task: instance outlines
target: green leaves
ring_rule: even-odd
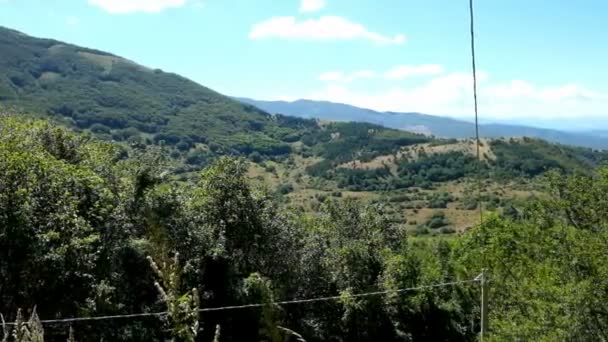
[[[605,280],[607,257],[605,253],[607,228],[604,212],[607,198],[605,170],[601,170],[598,177],[592,176],[574,175],[565,177],[554,174],[548,175],[548,185],[553,196],[532,203],[523,214],[524,219],[513,221],[491,217],[486,220],[483,226],[477,227],[460,242],[458,263],[472,272],[483,267],[489,269],[491,282],[491,318],[494,336],[501,339],[540,340],[604,340],[605,322],[607,284]]]
[[[483,224],[457,238],[406,238],[404,228],[393,225],[381,206],[364,205],[350,199],[326,199],[316,215],[280,209],[265,190],[249,185],[246,161],[220,157],[202,173],[197,184],[174,181],[166,171],[170,166],[161,149],[137,151],[129,158],[119,149],[41,122],[1,118],[0,129],[0,312],[17,312],[17,308],[38,305],[42,318],[160,311],[169,310],[170,334],[180,340],[212,340],[216,326],[221,325],[222,339],[237,340],[258,337],[278,342],[288,335],[309,340],[392,341],[401,340],[474,340],[477,330],[479,294],[475,283],[364,297],[353,296],[358,293],[401,289],[474,278],[484,268],[489,271],[492,332],[498,340],[605,340],[608,287],[607,231],[608,170],[601,170],[596,176],[549,174],[547,196],[533,200],[511,220],[487,214]],[[112,340],[151,340],[167,334],[157,322],[129,322],[78,328],[79,335]],[[199,318],[198,307],[218,307],[294,299],[336,296],[342,299],[278,307],[269,304],[254,310],[208,313]],[[180,259],[166,260],[172,251],[179,251]],[[152,254],[155,263],[145,259]],[[444,224],[439,214],[434,219]]]

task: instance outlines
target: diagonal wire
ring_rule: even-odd
[[[442,283],[409,288],[390,290],[379,291],[347,295],[343,296],[342,295],[305,299],[301,299],[277,302],[256,304],[251,304],[213,308],[203,308],[198,311],[203,312],[249,308],[262,307],[270,305],[276,305],[280,306],[284,305],[308,303],[328,301],[338,300],[346,297],[357,298],[373,296],[396,293],[400,293],[425,289],[469,283],[480,281],[477,278],[468,280],[449,282]]]
[[[476,150],[478,180],[477,181],[477,200],[479,208],[480,224],[483,224],[483,210],[481,201],[482,181],[482,163],[480,151],[480,143],[478,113],[477,77],[476,66],[475,40],[474,21],[474,13],[473,0],[469,0],[470,28],[471,61],[472,67],[473,89],[474,108],[475,120],[475,128]]]
[[[209,312],[244,309],[249,308],[257,308],[272,305],[278,306],[328,301],[339,300],[346,296],[338,296],[333,296],[291,300],[267,303],[262,303],[206,308],[199,309],[199,312]],[[131,318],[162,317],[167,315],[166,311],[160,312],[140,313],[117,315],[98,316],[88,317],[79,317],[59,319],[54,319],[40,320],[40,324],[51,324],[68,323],[88,321],[96,321],[120,319]],[[440,283],[415,287],[391,290],[380,291],[361,293],[348,295],[345,297],[356,298],[360,298],[387,294],[407,292],[440,287],[479,282],[479,277],[473,279],[449,282]],[[11,326],[16,324],[16,322],[5,322],[4,325]],[[27,325],[27,322],[22,323]]]

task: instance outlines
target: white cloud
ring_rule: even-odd
[[[480,89],[480,97],[483,101],[481,108],[494,118],[509,119],[536,119],[540,120],[563,119],[574,119],[580,117],[595,117],[600,118],[605,117],[608,106],[608,93],[603,93],[589,89],[581,85],[572,83],[560,85],[544,86],[538,86],[526,81],[515,80],[506,83],[493,85]]]
[[[79,24],[80,22],[80,21],[77,17],[71,16],[67,18],[66,23],[69,26],[75,26]]]
[[[344,75],[343,73],[338,71],[333,71],[335,72],[328,72],[324,73],[319,76],[319,80],[324,81],[335,81],[343,79]]]
[[[426,80],[422,80],[411,86],[397,86],[390,83],[383,87],[364,88],[343,82],[349,76],[342,73],[334,75],[333,81],[320,90],[307,93],[304,98],[344,103],[381,111],[418,112],[456,117],[466,119],[473,119],[472,78],[469,72],[451,72]],[[502,82],[492,82],[485,72],[478,72],[479,106],[481,119],[490,120],[516,119],[525,120],[542,120],[588,118],[605,118],[608,105],[608,92],[599,92],[574,83],[546,86],[540,86],[527,81],[517,80]]]
[[[345,18],[336,16],[323,16],[318,19],[311,19],[298,22],[294,16],[285,16],[283,17],[275,17],[263,22],[256,24],[252,29],[249,34],[250,39],[278,38],[287,39],[314,40],[347,40],[364,39],[369,40],[381,45],[397,44],[401,44],[405,42],[405,37],[402,33],[392,37],[369,31],[367,28],[360,24],[352,22]]]
[[[183,6],[188,0],[88,0],[91,5],[97,6],[110,13],[115,14],[124,14],[138,12],[153,13],[157,13],[169,8],[174,8]]]
[[[300,8],[300,12],[312,12],[317,11],[325,7],[325,0],[301,0]]]
[[[485,89],[485,94],[498,98],[528,97],[532,97],[535,92],[534,86],[529,83],[525,81],[519,80],[512,80],[511,82],[490,86]]]
[[[355,72],[354,72],[351,77],[355,79],[366,78],[372,78],[376,76],[375,72],[371,70],[360,70]]]
[[[343,84],[331,84],[321,91],[310,94],[307,98],[346,103],[361,107],[384,111],[416,111],[437,114],[451,114],[455,112],[460,113],[467,110],[468,102],[472,80],[470,75],[463,73],[452,73],[447,75],[435,78],[427,82],[411,88],[395,87],[383,88],[377,88],[371,91],[354,90]],[[485,79],[485,74],[479,73],[480,79]]]
[[[400,65],[393,68],[385,73],[384,78],[398,80],[408,78],[412,76],[429,75],[435,75],[443,73],[445,71],[441,65],[433,64],[424,64],[420,65]]]
[[[444,69],[441,65],[433,64],[424,64],[420,65],[400,65],[390,69],[382,75],[385,79],[395,80],[399,80],[415,76],[424,76],[437,75],[443,73]],[[349,73],[338,71],[327,72],[319,76],[319,80],[324,81],[347,82],[351,82],[360,79],[366,79],[378,77],[376,71],[366,69],[364,70],[360,70]]]
[[[324,73],[319,76],[319,80],[323,81],[346,82],[351,82],[358,79],[365,79],[372,78],[376,76],[375,72],[371,70],[359,70],[348,74],[346,74],[340,71],[336,71],[328,72]]]
[[[558,86],[538,87],[528,82],[520,80],[514,80],[504,84],[498,84],[485,88],[483,93],[490,98],[497,100],[520,98],[535,101],[550,103],[580,101],[580,102],[602,100],[604,96],[600,93],[572,83]]]

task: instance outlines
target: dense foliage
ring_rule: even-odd
[[[43,122],[33,122],[4,118],[0,124],[0,280],[0,310],[11,320],[19,308],[30,309],[36,306],[42,318],[160,311],[163,306],[153,282],[165,272],[149,266],[148,256],[162,266],[171,261],[175,251],[180,251],[182,293],[194,287],[200,295],[200,307],[236,305],[266,300],[259,287],[271,289],[272,298],[301,298],[342,295],[344,300],[289,307],[273,307],[271,316],[259,310],[206,313],[200,316],[201,340],[213,339],[216,325],[220,325],[222,340],[257,340],[269,318],[276,320],[271,326],[281,325],[305,335],[310,341],[340,338],[346,340],[396,340],[400,336],[452,336],[459,339],[474,335],[469,316],[462,316],[457,306],[447,305],[455,295],[466,297],[468,292],[456,288],[440,295],[432,291],[391,298],[349,298],[348,294],[407,286],[448,279],[444,272],[428,273],[434,266],[425,264],[410,251],[403,231],[391,225],[382,214],[380,208],[363,207],[351,201],[341,205],[329,201],[317,216],[279,211],[266,192],[250,187],[244,175],[245,163],[222,158],[202,173],[199,184],[179,184],[163,177],[162,159],[154,151],[130,157],[114,145],[95,141]],[[78,340],[156,340],[176,330],[153,321],[127,320],[73,325]],[[411,323],[432,314],[444,319],[424,328]],[[54,340],[67,333],[67,329],[46,329],[47,338]]]
[[[551,198],[537,200],[510,218],[493,217],[457,239],[408,239],[401,227],[393,225],[380,206],[363,206],[351,200],[325,202],[317,215],[278,209],[271,196],[247,183],[243,161],[221,158],[203,172],[199,184],[182,184],[167,178],[162,155],[154,149],[128,156],[122,148],[94,140],[45,123],[5,118],[0,119],[0,311],[11,321],[20,308],[28,311],[35,307],[40,317],[47,318],[162,311],[166,304],[172,310],[166,320],[156,317],[72,324],[76,340],[162,340],[170,335],[179,340],[190,340],[191,331],[197,331],[197,340],[211,341],[219,330],[221,341],[250,340],[281,340],[289,331],[302,335],[308,341],[475,340],[478,329],[479,291],[474,283],[387,295],[356,298],[348,295],[475,278],[486,267],[491,280],[491,332],[499,340],[602,340],[608,300],[605,206],[608,201],[608,170],[596,176],[575,175],[565,178],[554,173],[547,179]],[[190,309],[328,296],[341,296],[341,300],[193,314]],[[47,341],[66,339],[69,331],[67,326],[44,326]],[[445,225],[445,217],[438,211],[424,225],[432,230]],[[450,201],[448,194],[429,197],[432,202]]]
[[[589,149],[580,148],[551,144],[544,141],[528,138],[524,138],[520,140],[510,139],[510,141],[500,140],[495,140],[491,142],[491,147],[496,157],[491,164],[496,167],[495,177],[509,177],[518,176],[533,177],[544,173],[550,170],[558,170],[562,172],[583,171],[589,171],[589,166],[600,164],[608,160],[606,152],[596,151]]]
[[[485,268],[491,280],[491,335],[498,340],[606,340],[608,309],[607,226],[608,170],[593,171],[595,166],[606,160],[606,153],[549,144],[532,139],[492,140],[491,153],[479,166],[472,155],[463,152],[423,153],[412,159],[398,159],[401,148],[419,143],[458,144],[364,123],[327,123],[269,114],[237,102],[175,75],[145,68],[112,55],[0,29],[0,102],[33,111],[82,132],[78,133],[47,122],[0,116],[0,311],[8,321],[18,321],[15,333],[36,341],[44,333],[46,340],[177,341],[281,341],[301,335],[308,341],[408,341],[412,340],[471,341],[477,339],[479,310],[479,284],[470,283],[365,297],[351,296],[357,293],[394,290],[474,278]],[[456,199],[449,192],[423,193],[417,188],[431,189],[439,183],[456,182],[476,176],[505,180],[527,179],[546,175],[547,189],[522,207],[493,193],[481,197],[487,208],[502,206],[505,210],[464,234],[447,238],[409,237],[381,203],[365,204],[342,196],[335,186],[350,190],[391,190],[389,200],[404,210],[432,209],[425,221],[409,222],[419,234],[454,232],[444,210]],[[250,162],[220,156],[243,155],[276,175],[280,162],[293,163],[294,155],[312,162],[304,172],[332,190],[332,198],[318,192],[315,212],[288,208],[282,200],[301,185],[287,181],[272,191],[252,185],[247,178]],[[168,315],[41,326],[38,319],[110,315],[166,311]],[[269,304],[278,300],[336,296],[340,299],[280,306]],[[395,164],[372,168],[348,167],[384,156],[394,156]],[[198,313],[198,309],[263,302],[263,307]],[[469,211],[479,207],[478,199],[465,192],[462,207]],[[189,179],[176,179],[176,171],[188,171],[208,166]]]
[[[566,178],[553,173],[547,178],[551,197],[533,202],[525,211],[522,218],[511,220],[492,218],[461,239],[458,262],[471,266],[487,268],[491,275],[491,320],[493,333],[502,340],[549,340],[598,341],[607,339],[608,285],[606,280],[608,260],[606,253],[608,226],[606,218],[606,206],[608,199],[608,169],[601,169],[598,176],[574,175]]]

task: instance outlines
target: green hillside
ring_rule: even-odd
[[[487,139],[438,139],[367,123],[322,121],[271,114],[231,99],[177,75],[150,69],[109,54],[0,28],[0,315],[16,325],[0,325],[0,336],[25,341],[107,341],[478,341],[480,302],[479,274],[484,269],[490,280],[490,341],[600,341],[608,339],[608,259],[606,255],[608,187],[608,152],[554,144],[531,138]],[[40,324],[40,319],[110,316],[114,318]],[[288,306],[271,303],[304,298]],[[479,208],[485,219],[480,225]]]
[[[93,135],[98,139],[117,142],[128,153],[137,153],[158,145],[170,166],[170,172],[184,181],[196,180],[200,169],[222,155],[242,156],[250,159],[248,175],[269,187],[285,206],[296,206],[307,212],[315,212],[326,198],[356,198],[367,203],[387,203],[394,221],[423,233],[438,210],[446,217],[438,227],[453,231],[469,227],[475,222],[474,209],[478,205],[471,192],[479,176],[488,184],[484,196],[490,208],[507,209],[515,202],[524,200],[536,191],[535,178],[552,169],[567,173],[578,171],[587,172],[605,159],[605,153],[587,149],[555,145],[532,139],[484,140],[482,165],[477,165],[472,140],[444,140],[361,122],[327,122],[268,113],[215,92],[178,75],[148,68],[114,55],[53,40],[35,38],[0,27],[0,106],[32,116],[42,117]],[[406,213],[406,206],[415,210]]]
[[[327,145],[328,152],[317,146],[314,150],[322,154],[331,154],[330,149],[345,148],[347,152],[367,144],[361,133],[372,129],[380,133],[370,139],[371,148],[380,147],[384,153],[392,148],[426,140],[420,136],[367,124],[334,124],[344,139],[353,140],[347,143],[328,143],[331,137],[316,121],[270,115],[252,106],[238,102],[175,74],[148,68],[114,55],[53,40],[35,38],[4,28],[0,28],[0,48],[3,52],[0,56],[0,104],[52,119],[80,130],[90,131],[103,139],[126,142],[131,145],[152,144],[164,144],[172,149],[172,156],[190,165],[202,165],[215,155],[228,154],[248,155],[255,152],[264,156],[288,155],[294,143],[301,141],[306,145]]]
[[[79,47],[53,40],[33,38],[15,31],[0,28],[0,48],[3,52],[0,56],[0,101],[4,104],[47,115],[81,129],[88,129],[100,134],[106,134],[117,140],[137,139],[145,137],[154,141],[163,140],[167,143],[188,150],[193,144],[212,140],[225,148],[234,148],[234,143],[225,138],[238,133],[257,135],[275,145],[282,145],[279,141],[268,136],[268,130],[275,125],[270,115],[249,105],[241,104],[180,76],[155,69],[150,69],[127,60],[107,53]],[[267,153],[280,153],[271,149]]]
[[[199,174],[198,182],[180,182],[166,175],[166,166],[155,150],[125,152],[123,145],[99,141],[44,122],[0,115],[0,311],[4,320],[18,325],[0,325],[0,336],[25,336],[18,341],[66,341],[70,334],[80,341],[288,341],[300,336],[307,341],[478,341],[480,296],[478,276],[483,269],[489,279],[490,339],[500,341],[600,341],[606,339],[608,300],[607,236],[608,169],[599,170],[595,175],[548,176],[545,198],[531,198],[511,211],[485,212],[485,223],[456,236],[429,239],[409,236],[385,205],[337,197],[323,199],[314,213],[284,204],[265,187],[254,185],[247,175],[249,167],[245,161],[221,157]],[[420,232],[435,230],[448,233],[450,219],[440,208],[457,192],[422,192],[414,191],[393,201],[409,212],[427,210],[429,220],[416,229]],[[113,318],[41,324],[40,320],[118,315]],[[428,156],[449,145],[417,145],[425,147]],[[288,305],[275,305],[270,302],[312,298]],[[426,196],[430,208],[417,208],[421,200],[412,196]],[[535,147],[540,143],[518,145],[517,152]],[[510,144],[493,151],[498,157]],[[226,307],[231,311],[202,311]]]

